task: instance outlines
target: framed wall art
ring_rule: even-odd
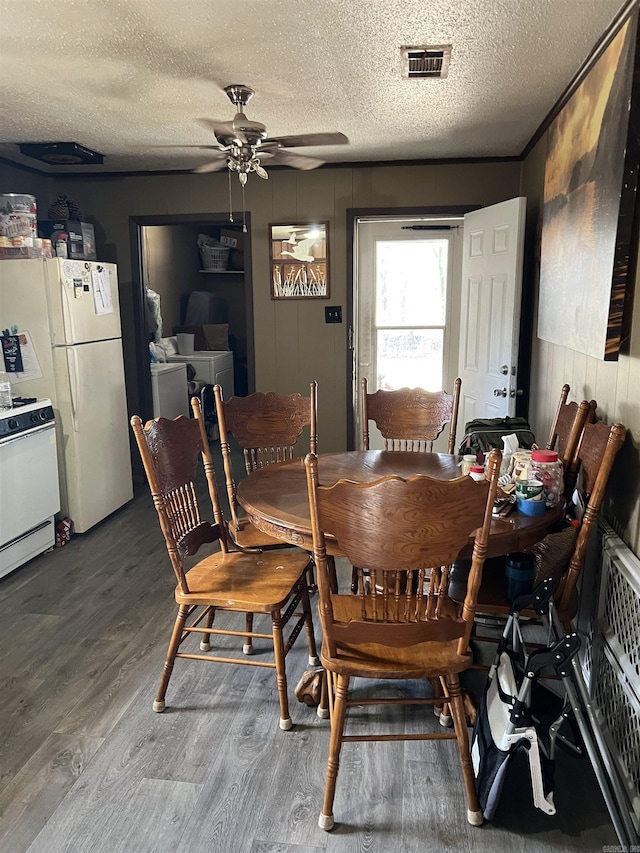
[[[632,228],[638,180],[640,99],[640,74],[638,43],[638,12],[636,7],[621,23],[608,43],[588,67],[548,129],[548,146],[545,167],[543,218],[541,243],[538,335],[541,339],[602,360],[617,361],[623,337],[624,308],[631,302],[634,273],[630,268],[636,257]]]
[[[328,222],[319,223],[273,224],[269,225],[270,235],[271,294],[273,299],[329,298]]]

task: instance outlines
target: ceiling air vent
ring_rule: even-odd
[[[104,156],[75,142],[50,142],[48,143],[18,143],[20,152],[24,155],[52,165],[78,165],[103,164]]]
[[[402,77],[406,79],[425,78],[447,78],[452,46],[450,45],[441,45],[437,46],[401,46]]]

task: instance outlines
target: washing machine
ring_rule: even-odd
[[[180,415],[190,416],[186,363],[156,363],[151,365],[151,373],[153,408],[154,417],[163,417],[172,419]]]
[[[222,386],[224,400],[234,395],[234,376],[233,355],[232,351],[195,351],[192,355],[170,355],[166,360],[171,363],[191,364],[194,369],[196,381],[213,385],[218,384]]]

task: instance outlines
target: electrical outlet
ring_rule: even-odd
[[[342,310],[341,306],[325,306],[325,323],[342,323]]]

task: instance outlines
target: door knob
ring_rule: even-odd
[[[509,366],[507,365],[502,365],[500,369],[501,374],[504,375],[508,375],[509,373]]]
[[[501,388],[503,389],[494,389],[494,396],[499,397],[507,397],[508,393],[506,388]]]

